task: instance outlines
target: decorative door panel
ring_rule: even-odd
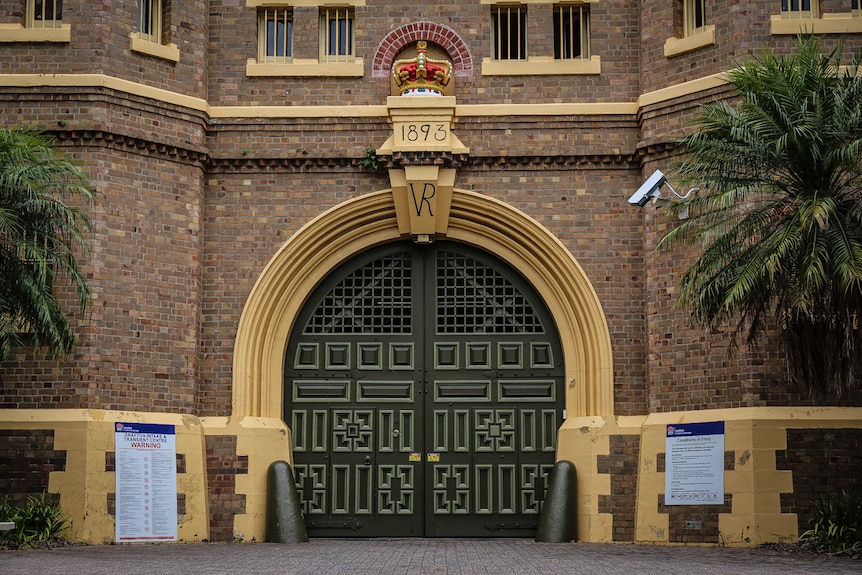
[[[379,248],[355,259],[330,276],[310,298],[301,315],[285,356],[285,416],[293,435],[296,480],[310,536],[533,536],[556,452],[556,434],[563,417],[561,348],[548,311],[526,281],[492,256],[456,244],[443,242],[429,246],[395,244]]]

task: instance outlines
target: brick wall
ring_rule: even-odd
[[[54,430],[27,429],[25,430],[0,430],[0,497],[9,497],[12,502],[23,502],[30,496],[40,496],[47,493],[50,473],[64,471],[66,466],[66,450],[54,450]]]
[[[389,185],[387,177],[355,165],[366,149],[381,146],[390,132],[385,118],[208,118],[204,113],[103,88],[4,88],[0,89],[0,121],[10,126],[24,118],[57,134],[61,145],[85,164],[101,193],[94,215],[93,251],[83,262],[95,296],[92,318],[80,326],[81,345],[75,357],[65,361],[22,353],[3,365],[0,407],[88,407],[229,414],[233,343],[242,307],[257,277],[277,249],[305,223],[339,202]],[[580,263],[602,302],[613,342],[616,414],[813,402],[788,389],[775,340],[730,355],[727,334],[709,334],[687,325],[685,313],[674,306],[676,280],[689,255],[678,251],[656,254],[655,243],[668,226],[661,209],[631,207],[624,201],[647,173],[672,161],[672,139],[682,134],[699,104],[727,95],[723,89],[642,107],[639,116],[464,116],[455,128],[471,152],[459,167],[457,186],[494,196],[528,213],[560,239]],[[670,59],[663,56],[664,41],[674,33],[673,3],[650,0],[642,3],[600,2],[591,5],[592,51],[603,59],[601,76],[481,76],[481,62],[490,52],[490,7],[476,2],[393,7],[376,0],[356,9],[357,56],[367,60],[364,78],[246,78],[245,63],[255,50],[255,10],[238,1],[171,3],[168,36],[181,50],[179,65],[127,51],[133,5],[68,6],[64,18],[73,28],[72,45],[3,44],[0,73],[101,73],[208,100],[213,105],[384,104],[391,80],[371,75],[371,61],[390,32],[417,20],[437,22],[457,33],[473,63],[472,74],[457,78],[458,104],[634,102],[639,94],[725,69],[731,59],[767,42],[783,51],[796,39],[770,36],[767,24],[774,2],[730,4],[727,10],[707,7],[717,31],[716,45]],[[532,56],[550,55],[549,5],[529,5]],[[317,9],[296,7],[297,57],[315,57]],[[20,3],[0,1],[0,22],[20,22]]]
[[[0,406],[23,408],[87,408],[194,412],[198,382],[198,342],[202,238],[203,161],[194,143],[202,140],[200,118],[170,107],[160,108],[111,94],[106,97],[60,90],[57,94],[43,93],[29,100],[7,89],[0,96],[12,104],[2,111],[7,123],[18,114],[36,118],[56,118],[57,141],[60,148],[82,162],[98,193],[96,204],[89,210],[93,228],[89,236],[91,251],[80,256],[79,264],[88,281],[93,296],[92,315],[83,321],[75,312],[75,294],[61,291],[60,297],[78,327],[79,345],[74,356],[65,360],[21,351],[3,365]],[[65,125],[66,117],[76,125]]]
[[[791,470],[793,475],[793,492],[781,494],[781,513],[797,513],[799,534],[812,527],[809,522],[812,516],[814,502],[821,501],[843,492],[862,496],[862,462],[858,456],[862,447],[862,429],[787,429],[787,449],[776,451],[776,468],[780,470]]]
[[[209,500],[210,526],[210,541],[231,541],[243,534],[234,534],[234,514],[245,512],[245,495],[236,494],[236,474],[248,474],[248,457],[236,455],[236,436],[206,436],[206,453],[207,485]]]
[[[610,74],[570,77],[560,76],[536,77],[482,76],[480,63],[490,52],[490,7],[476,2],[467,4],[450,0],[440,3],[409,6],[396,5],[378,0],[369,0],[364,7],[356,7],[356,57],[364,59],[366,66],[364,79],[314,78],[297,82],[289,78],[250,78],[245,76],[246,60],[255,56],[255,10],[242,3],[223,1],[210,3],[210,102],[219,105],[232,105],[238,103],[268,105],[338,105],[347,96],[352,104],[380,104],[390,92],[389,78],[371,78],[371,64],[382,40],[394,29],[414,22],[431,21],[451,28],[464,40],[475,64],[473,75],[466,79],[457,78],[459,103],[554,101],[577,99],[583,101],[611,100],[630,101],[637,96],[637,5],[621,3],[592,5],[593,31],[591,41],[593,53],[601,56],[603,68]],[[295,58],[317,58],[317,7],[294,7]],[[551,5],[529,5],[530,39],[529,53],[534,56],[552,56]]]
[[[598,456],[597,473],[610,474],[611,491],[610,495],[599,495],[599,513],[608,513],[613,515],[612,541],[633,542],[635,537],[636,504],[637,500],[637,479],[640,444],[640,435],[612,435],[610,439],[610,454],[606,456]]]
[[[140,53],[130,51],[130,33],[137,30],[137,2],[66,2],[63,6],[62,23],[71,25],[71,43],[2,43],[3,56],[0,60],[0,73],[57,74],[87,74],[100,73],[199,98],[205,98],[207,85],[207,2],[200,0],[168,3],[163,43],[175,43],[180,53],[180,60],[176,63]],[[22,9],[25,3],[20,1],[5,1],[0,4],[0,23],[23,23]]]

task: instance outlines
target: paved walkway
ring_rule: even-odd
[[[228,575],[550,575],[768,575],[841,575],[862,573],[862,560],[769,550],[702,547],[611,545],[575,543],[567,544],[540,544],[526,539],[405,539],[339,540],[315,539],[305,544],[186,544],[85,546],[46,550],[0,551],[0,574],[19,575]]]

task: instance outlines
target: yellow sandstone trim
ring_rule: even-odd
[[[0,76],[0,87],[102,87],[133,95],[145,97],[173,105],[177,105],[200,111],[208,111],[209,107],[205,100],[158,88],[102,74],[5,74]]]
[[[858,33],[862,32],[862,17],[855,16],[851,13],[840,13],[838,14],[825,14],[820,18],[791,18],[780,15],[771,15],[771,34],[776,35],[795,35],[808,33],[827,34],[835,34]]]
[[[694,94],[727,84],[726,73],[722,72],[705,77],[646,93],[642,94],[638,100],[638,108],[659,103]]]
[[[643,425],[638,480],[638,492],[635,543],[669,543],[668,514],[658,513],[658,502],[665,490],[665,476],[656,467],[658,454],[666,451],[666,424],[725,421],[725,450],[734,452],[734,470],[725,472],[725,492],[732,496],[732,513],[719,515],[719,540],[724,544],[736,546],[755,546],[767,543],[795,541],[799,537],[796,514],[781,514],[780,495],[794,491],[792,471],[776,469],[776,451],[786,449],[786,430],[792,428],[862,428],[862,408],[762,407],[650,414]]]
[[[250,77],[362,77],[364,73],[364,60],[360,58],[350,62],[330,63],[323,63],[317,60],[311,59],[306,60],[296,59],[288,63],[260,63],[253,59],[248,59],[246,66],[246,75]]]
[[[0,87],[102,87],[204,112],[213,118],[326,118],[331,117],[388,118],[388,107],[384,105],[358,106],[211,106],[206,100],[102,74],[0,74]],[[642,94],[637,101],[628,103],[576,102],[537,104],[516,104],[456,105],[456,114],[461,117],[480,116],[557,115],[636,115],[641,107],[696,93],[725,84],[724,73],[719,73],[666,88]]]
[[[763,407],[664,413],[624,417],[569,417],[560,429],[557,459],[574,462],[578,479],[577,494],[577,523],[579,540],[589,542],[609,542],[613,540],[613,515],[599,512],[602,498],[611,497],[611,475],[598,472],[599,457],[610,455],[611,435],[640,435],[640,441],[635,518],[635,542],[645,544],[670,544],[669,515],[657,511],[665,490],[665,474],[657,469],[658,455],[666,451],[666,424],[725,421],[725,450],[734,453],[734,469],[725,471],[725,492],[732,496],[731,512],[719,515],[718,542],[725,545],[751,547],[767,543],[793,542],[799,538],[797,515],[781,513],[781,494],[793,492],[792,471],[776,469],[776,451],[787,449],[786,438],[788,429],[833,429],[862,428],[862,408]],[[687,506],[695,519],[704,509],[699,506]]]
[[[201,419],[206,436],[228,435],[237,437],[236,456],[247,456],[248,466],[247,473],[235,474],[235,494],[245,496],[245,513],[234,515],[234,538],[243,541],[264,541],[266,531],[267,483],[269,466],[274,462],[281,460],[293,465],[292,452],[292,442],[290,431],[280,417],[276,418],[240,417],[205,417]]]
[[[666,40],[664,47],[664,56],[670,57],[689,52],[715,43],[715,26],[711,25],[704,28],[704,30],[693,35],[682,38],[670,38]]]
[[[482,60],[481,72],[482,76],[543,75],[595,75],[601,73],[601,60],[599,56],[593,56],[589,59],[580,59],[558,60],[551,57],[531,57],[526,60],[494,60],[487,57]]]
[[[385,190],[356,198],[332,208],[299,230],[272,258],[258,279],[247,301],[239,323],[233,358],[233,415],[280,419],[283,409],[283,372],[284,354],[293,324],[307,295],[328,273],[350,257],[376,245],[401,239],[397,224],[392,190]],[[563,347],[567,389],[567,408],[570,415],[611,415],[613,411],[613,360],[607,323],[598,298],[586,276],[571,254],[548,230],[521,212],[492,198],[464,190],[454,189],[447,237],[494,253],[522,273],[539,292],[556,321]]]
[[[577,477],[576,511],[578,540],[590,542],[613,542],[613,514],[600,512],[600,501],[605,497],[611,497],[611,475],[606,473],[598,473],[598,457],[610,455],[610,436],[615,435],[640,435],[646,416],[618,417],[569,417],[564,423],[559,432],[557,459],[573,462]]]
[[[177,453],[185,456],[186,472],[177,475],[177,492],[185,494],[186,514],[179,516],[178,537],[180,541],[201,541],[209,538],[209,521],[206,482],[206,455],[202,425],[199,419],[189,415],[118,411],[57,409],[29,410],[0,410],[0,429],[54,429],[54,449],[66,451],[65,471],[52,472],[49,478],[48,493],[59,494],[62,512],[69,517],[72,539],[96,543],[112,543],[115,537],[115,518],[107,513],[107,495],[115,492],[115,472],[106,472],[106,452],[115,452],[114,423],[118,421],[168,424],[176,426]]]
[[[174,62],[179,62],[180,58],[180,52],[176,45],[172,43],[167,45],[161,44],[142,39],[134,32],[130,34],[130,50],[136,52]]]
[[[71,42],[71,24],[62,24],[58,27],[54,28],[27,28],[19,24],[0,23],[0,43],[23,42],[47,42],[66,43]]]

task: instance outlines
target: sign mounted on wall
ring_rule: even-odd
[[[665,505],[720,505],[724,503],[724,422],[710,422],[666,425],[666,434]]]
[[[175,426],[171,425],[116,422],[115,426],[116,522],[116,542],[177,541],[177,514],[176,447]]]

